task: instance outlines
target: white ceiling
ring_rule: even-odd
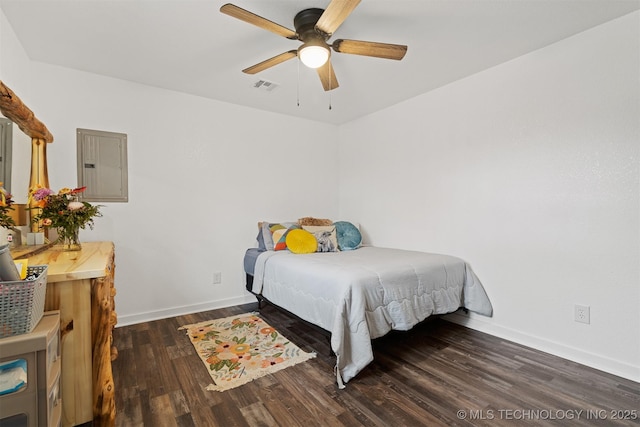
[[[332,37],[392,43],[409,45],[403,61],[397,61],[334,53],[332,59],[340,88],[324,93],[315,71],[305,68],[294,59],[252,76],[240,72],[244,68],[288,50],[297,48],[300,44],[220,13],[218,8],[227,1],[208,0],[0,0],[0,6],[29,57],[33,60],[159,87],[264,110],[336,124],[340,124],[384,108],[545,46],[640,8],[639,0],[363,0]],[[325,8],[329,0],[231,0],[234,4],[291,29],[296,12],[311,7]],[[269,92],[252,87],[260,78],[280,85]]]

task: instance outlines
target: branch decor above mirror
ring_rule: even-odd
[[[53,142],[53,136],[44,124],[37,119],[34,114],[21,100],[16,94],[0,80],[0,110],[4,116],[16,123],[22,131],[30,137],[43,140],[48,143]]]

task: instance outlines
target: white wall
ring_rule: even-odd
[[[30,61],[12,29],[1,9],[0,10],[0,74],[1,80],[9,80],[21,86],[23,90],[18,96],[26,102],[28,101],[30,90]]]
[[[31,72],[30,61],[12,30],[5,16],[0,8],[0,79],[10,88],[15,91],[9,81],[21,88],[19,96],[26,105],[30,105],[30,91]],[[13,199],[15,203],[26,204],[28,196],[26,192],[20,190],[28,187],[30,170],[28,167],[12,168],[11,188],[9,188],[13,193]],[[17,126],[13,126],[12,158],[17,159],[29,159],[31,154],[31,139],[21,131]],[[12,190],[17,188],[17,192]]]
[[[58,142],[49,149],[50,181],[53,187],[76,185],[75,128],[85,128],[121,132],[128,134],[129,172],[129,203],[111,203],[103,209],[105,217],[96,222],[95,233],[80,235],[83,240],[113,240],[117,248],[117,309],[121,323],[252,300],[245,291],[242,261],[246,248],[254,246],[258,221],[294,219],[308,215],[336,216],[338,165],[333,160],[337,152],[336,127],[259,111],[183,94],[166,91],[37,63],[38,75],[36,91],[38,107]],[[211,285],[215,271],[222,272],[223,285]],[[321,173],[313,170],[315,164],[324,165]]]
[[[472,327],[631,378],[640,379],[640,263],[639,166],[640,157],[639,16],[636,12],[545,48],[346,125],[340,128],[340,216],[358,220],[372,244],[458,255],[468,261],[483,282],[496,311],[492,319],[475,315],[452,318]],[[574,322],[574,304],[591,306],[591,325]]]
[[[17,73],[2,73],[2,80],[19,95],[29,85],[31,96],[25,102],[48,127],[56,140],[48,146],[49,178],[53,190],[76,185],[76,128],[85,128],[126,133],[128,137],[129,203],[107,203],[103,209],[104,217],[95,220],[95,231],[81,231],[81,241],[110,240],[116,245],[116,308],[120,325],[256,300],[244,288],[243,256],[246,249],[255,245],[258,221],[294,220],[303,216],[335,217],[337,213],[337,127],[261,111],[30,61],[30,80],[13,79]],[[2,50],[3,63],[11,63],[14,49]],[[222,273],[222,285],[212,285],[215,271]]]

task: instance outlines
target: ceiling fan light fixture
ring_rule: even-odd
[[[316,69],[324,65],[327,61],[329,59],[330,53],[328,46],[323,41],[317,40],[312,40],[309,42],[305,43],[298,48],[298,56],[304,65],[310,68]]]
[[[336,31],[362,0],[330,0],[326,9],[316,8],[306,8],[296,14],[293,20],[295,31],[234,5],[229,3],[222,6],[219,10],[225,14],[291,40],[296,40],[304,43],[296,49],[287,51],[242,70],[245,74],[256,74],[293,58],[297,57],[305,66],[316,70],[325,91],[333,90],[339,86],[330,59],[332,51],[341,54],[348,54],[397,60],[403,59],[407,50],[407,45],[402,45],[356,40],[340,39],[327,43]]]

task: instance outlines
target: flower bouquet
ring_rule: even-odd
[[[13,209],[12,205],[14,201],[12,199],[12,195],[8,193],[4,187],[2,182],[0,182],[0,227],[11,228],[15,226],[15,223],[13,219],[9,214],[9,211]]]
[[[94,218],[102,216],[99,205],[94,205],[78,200],[78,195],[87,189],[84,187],[73,189],[63,188],[56,194],[52,190],[38,186],[30,190],[29,198],[31,209],[38,209],[38,214],[32,217],[32,221],[48,228],[55,228],[58,235],[58,242],[63,244],[63,250],[81,250],[79,239],[79,229],[88,226],[93,230]]]

